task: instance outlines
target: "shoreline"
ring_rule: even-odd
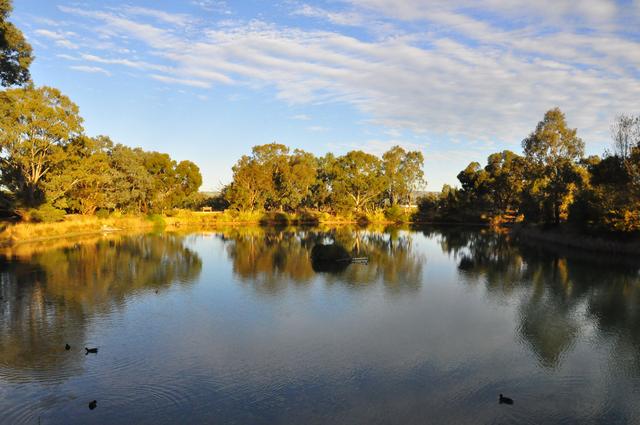
[[[270,217],[256,214],[232,216],[231,214],[217,213],[183,212],[179,215],[171,217],[158,215],[152,216],[126,216],[105,218],[76,216],[68,216],[63,222],[45,223],[18,223],[8,224],[0,233],[0,248],[10,248],[25,244],[38,243],[58,240],[128,232],[160,230],[165,231],[177,231],[191,229],[208,229],[226,226],[260,226],[264,227],[365,225],[391,226],[395,225],[416,228],[423,226],[449,226],[486,227],[498,232],[506,231],[517,241],[528,243],[545,244],[591,252],[606,252],[618,254],[636,254],[640,252],[640,240],[625,241],[617,240],[613,237],[588,235],[566,226],[546,230],[534,225],[521,225],[493,227],[486,223],[467,223],[436,221],[410,221],[398,222],[380,219],[364,221],[351,218],[343,218],[329,215],[310,217],[292,215],[283,220],[274,220]]]
[[[547,230],[541,229],[535,226],[526,226],[518,225],[509,229],[509,233],[516,241],[520,241],[524,243],[531,243],[551,245],[559,247],[568,248],[587,252],[619,254],[627,255],[640,253],[640,240],[628,241],[630,242],[617,240],[612,237],[609,238],[581,233],[576,230],[562,227],[555,230]]]

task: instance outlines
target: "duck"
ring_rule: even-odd
[[[89,348],[85,347],[86,353],[84,354],[94,353],[98,354],[98,348]]]
[[[92,410],[96,408],[97,406],[97,400],[94,400],[89,403],[89,409]]]
[[[71,349],[71,346],[67,343],[65,346],[65,350],[67,350],[67,351]]]
[[[499,394],[499,404],[506,404],[510,405],[514,404],[514,402],[511,398],[503,396],[503,394]]]

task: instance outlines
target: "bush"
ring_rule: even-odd
[[[394,205],[387,208],[384,212],[385,218],[392,221],[399,223],[408,221],[407,219],[407,215],[402,207],[398,205]]]
[[[164,227],[166,223],[165,222],[164,218],[159,214],[151,214],[147,215],[147,220],[154,222],[154,226],[160,227]]]
[[[97,218],[101,219],[105,219],[109,217],[109,210],[107,209],[101,208],[103,209],[98,209],[95,214]]]
[[[66,213],[64,210],[56,208],[49,204],[45,204],[38,208],[29,210],[28,214],[31,221],[48,223],[49,222],[58,222],[63,220]]]

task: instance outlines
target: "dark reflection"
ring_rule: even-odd
[[[310,283],[316,276],[316,272],[322,272],[328,284],[344,284],[352,288],[362,287],[380,281],[392,292],[419,289],[421,282],[423,268],[426,262],[426,258],[412,249],[412,237],[410,233],[394,227],[378,230],[345,226],[340,228],[326,229],[309,229],[233,228],[223,232],[219,235],[227,244],[227,251],[233,264],[233,271],[242,281],[252,284],[259,292],[274,294],[284,289],[290,284],[298,285]],[[311,256],[312,247],[323,244],[334,244],[341,247],[350,257],[365,257],[369,259],[368,264],[352,264],[341,262],[313,262]]]
[[[312,267],[315,272],[338,273],[343,272],[351,264],[351,255],[342,245],[334,243],[332,244],[319,244],[314,245],[311,251],[311,255]]]
[[[547,368],[556,368],[566,353],[573,347],[579,335],[594,325],[602,338],[614,340],[616,346],[635,353],[632,366],[635,371],[640,371],[640,314],[637,307],[640,303],[639,278],[640,262],[630,257],[611,258],[605,255],[536,245],[527,245],[511,241],[509,235],[463,228],[447,228],[436,231],[431,229],[423,231],[428,235],[438,234],[443,251],[452,255],[457,259],[458,269],[463,281],[469,284],[485,284],[490,296],[501,302],[518,302],[519,322],[514,324],[521,339],[536,355],[541,365]]]
[[[177,281],[183,283],[191,282],[199,276],[202,265],[200,256],[184,246],[182,237],[171,235],[141,235],[121,238],[101,239],[91,243],[70,243],[57,249],[43,250],[36,248],[31,253],[23,247],[18,255],[14,253],[0,257],[0,343],[0,367],[14,369],[16,379],[27,380],[39,377],[40,372],[47,373],[46,378],[54,382],[77,371],[82,358],[70,354],[64,347],[69,342],[76,351],[83,348],[86,329],[94,314],[108,314],[123,307],[127,297],[139,290],[162,290]],[[7,372],[6,377],[11,379],[14,374]]]

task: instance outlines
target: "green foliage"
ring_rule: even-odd
[[[2,156],[2,167],[3,183],[19,196],[27,206],[32,207],[42,202],[44,197],[42,185],[43,180],[51,170],[64,162],[68,145],[82,133],[82,120],[78,114],[78,107],[58,90],[50,87],[34,88],[30,87],[23,89],[11,89],[0,93],[0,152]]]
[[[393,221],[398,223],[405,222],[409,221],[409,217],[404,208],[396,204],[384,209],[384,215],[387,220]]]
[[[383,159],[360,151],[353,151],[337,158],[331,154],[318,158],[301,150],[290,151],[285,145],[274,143],[254,147],[250,156],[243,156],[233,167],[233,182],[224,190],[224,195],[232,208],[243,211],[265,210],[291,213],[308,208],[344,214],[352,212],[365,214],[386,204],[394,205],[399,202],[411,203],[413,192],[424,183],[422,170],[423,158],[421,152],[407,152],[397,146],[383,155]]]
[[[424,161],[422,153],[418,151],[408,152],[399,146],[394,146],[382,156],[384,174],[386,181],[386,193],[392,206],[400,202],[408,204],[412,203],[412,194],[421,187],[426,185],[422,168]]]
[[[56,208],[49,204],[45,204],[37,208],[32,209],[28,212],[30,221],[39,222],[58,222],[63,220],[66,214],[64,210]]]
[[[166,154],[135,149],[113,143],[108,137],[100,136],[91,139],[83,134],[82,119],[79,115],[77,106],[57,90],[49,87],[35,88],[30,87],[22,89],[11,89],[0,93],[0,165],[3,185],[24,205],[31,207],[46,204],[59,209],[89,215],[100,209],[142,213],[160,213],[186,204],[196,195],[202,180],[198,167],[190,161],[175,162]]]
[[[528,183],[526,189],[529,203],[525,215],[529,214],[528,219],[541,219],[546,222],[560,223],[561,219],[566,218],[566,213],[563,209],[571,200],[572,195],[584,182],[584,175],[580,171],[578,163],[584,153],[584,143],[576,134],[577,130],[568,128],[564,115],[557,107],[547,112],[536,128],[522,143],[527,164]]]
[[[30,81],[29,67],[33,59],[31,47],[20,30],[7,20],[12,10],[12,4],[11,0],[0,0],[0,84],[5,87],[24,84]]]
[[[108,209],[100,208],[102,209],[98,209],[95,214],[96,216],[97,217],[101,219],[105,219],[109,217],[110,213]]]
[[[163,216],[160,214],[148,214],[146,218],[147,220],[152,222],[154,223],[154,227],[163,227],[167,224],[166,223]]]

